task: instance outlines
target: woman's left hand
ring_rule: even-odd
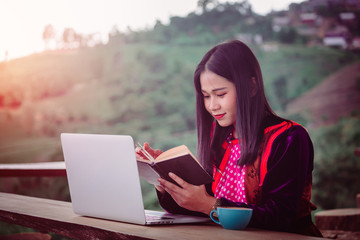
[[[176,203],[180,206],[189,210],[194,211],[202,212],[206,214],[209,214],[216,200],[216,199],[208,194],[204,185],[197,186],[188,183],[173,173],[169,173],[169,175],[175,182],[181,186],[180,187],[170,182],[160,178],[158,180],[162,188],[170,194]]]

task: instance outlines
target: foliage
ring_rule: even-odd
[[[0,239],[4,234],[4,236],[17,233],[28,233],[35,232],[35,230],[17,225],[9,224],[4,222],[0,222]]]
[[[239,33],[261,34],[265,40],[272,38],[271,21],[270,17],[257,15],[253,12],[250,4],[246,1],[230,3],[229,2],[221,3],[217,1],[198,1],[199,6],[202,10],[201,13],[191,12],[185,17],[174,16],[170,18],[170,23],[166,26],[158,20],[153,29],[149,31],[145,30],[140,32],[132,32],[123,38],[127,42],[169,43],[179,45],[210,44],[215,44],[224,40],[233,38]],[[208,8],[211,4],[212,8]],[[118,37],[116,35],[110,37]]]
[[[279,42],[287,44],[301,43],[305,43],[306,41],[306,39],[302,36],[298,34],[296,29],[293,27],[283,27],[280,31],[275,34],[275,37]]]
[[[360,192],[360,187],[358,183],[360,182],[360,158],[354,154],[355,149],[360,146],[360,118],[348,118],[340,120],[336,125],[321,127],[310,132],[314,144],[315,152],[315,166],[313,187],[314,185],[313,197],[314,201],[321,207],[325,209],[341,208],[352,207],[356,207],[356,194]]]

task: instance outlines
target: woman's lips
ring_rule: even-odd
[[[224,117],[225,116],[225,112],[224,114],[219,114],[213,116],[218,120]]]

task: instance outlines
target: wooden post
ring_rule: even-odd
[[[354,155],[356,156],[360,156],[360,147],[356,147],[354,150]]]
[[[319,212],[315,214],[315,223],[317,227],[321,230],[333,230],[352,231],[356,231],[354,232],[360,231],[360,209],[356,208],[351,209],[340,209],[326,210]]]

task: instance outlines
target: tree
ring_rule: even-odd
[[[74,29],[70,28],[65,28],[64,32],[63,33],[63,41],[64,45],[66,48],[70,48],[76,40],[76,31],[75,33]]]
[[[197,5],[197,6],[201,8],[203,13],[207,12],[209,8],[209,5],[213,5],[214,6],[218,5],[218,1],[216,0],[198,0]]]
[[[294,27],[284,27],[277,33],[277,37],[280,42],[283,43],[290,44],[295,43],[299,38],[300,40],[299,35]]]
[[[115,24],[112,28],[109,33],[109,37],[113,37],[119,35],[120,33],[119,29],[117,24]]]
[[[284,110],[286,105],[288,101],[287,96],[287,84],[286,77],[284,76],[280,76],[273,82],[274,92],[278,100],[278,102],[281,108],[282,109]]]
[[[241,2],[235,2],[232,4],[233,8],[237,10],[239,12],[244,16],[247,16],[252,15],[252,7],[250,3],[246,0],[245,0]]]
[[[43,38],[45,44],[45,48],[46,50],[50,48],[50,42],[55,39],[56,33],[54,28],[50,23],[48,26],[47,24],[44,28],[43,34],[42,38]]]

